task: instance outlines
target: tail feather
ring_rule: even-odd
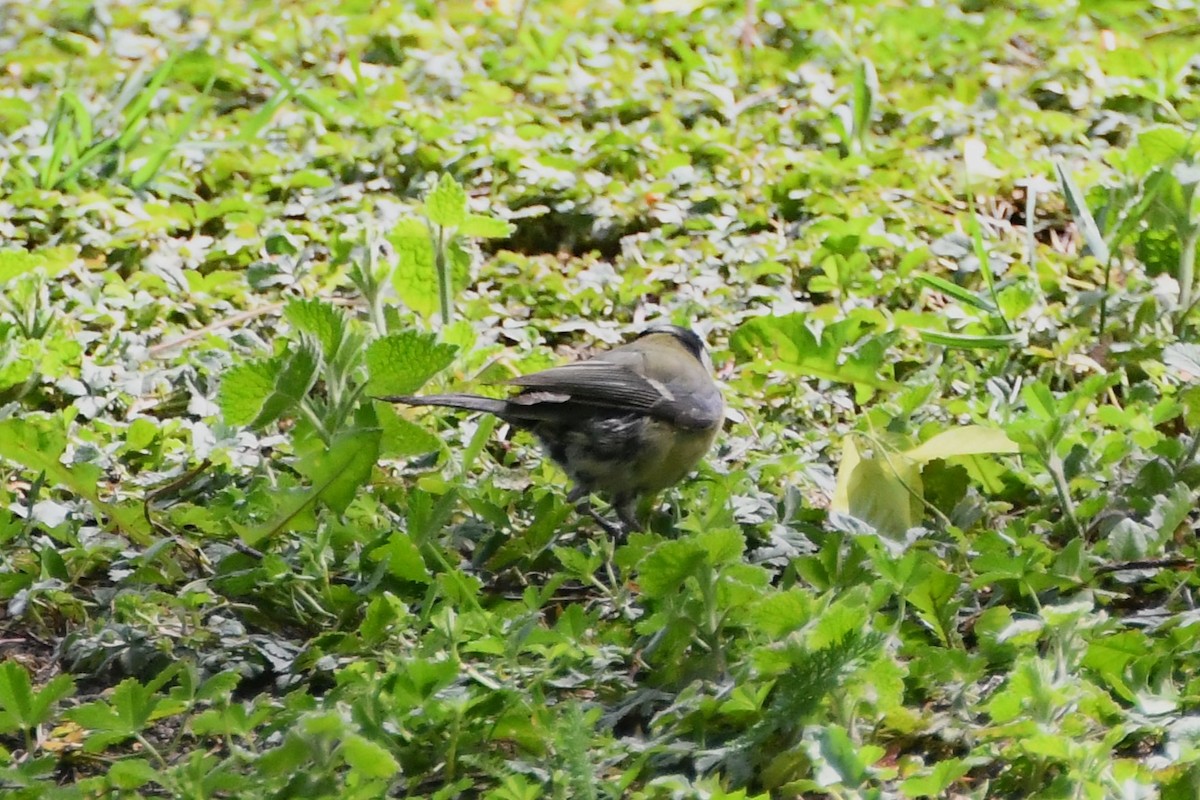
[[[438,406],[490,413],[499,416],[505,416],[509,408],[508,401],[463,393],[451,393],[451,394],[416,396],[390,396],[378,398],[387,402],[401,403],[412,406]]]

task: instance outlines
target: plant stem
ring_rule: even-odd
[[[1107,301],[1109,297],[1112,267],[1111,257],[1105,266],[1103,291],[1100,301],[1099,316],[1096,335],[1098,339],[1103,336],[1106,325],[1107,313]]]
[[[435,254],[435,262],[439,283],[439,294],[443,326],[448,326],[451,321],[451,281],[445,253],[445,227],[438,225],[437,232]]]
[[[1082,530],[1076,517],[1076,511],[1070,494],[1061,459],[1051,448],[1046,455],[1045,460],[1055,486],[1065,516],[1074,535],[1081,536]]]
[[[1191,310],[1197,245],[1200,245],[1200,223],[1191,228],[1183,241],[1180,256],[1178,279],[1180,286],[1179,305],[1182,310],[1176,325],[1176,332],[1182,329],[1186,317]]]

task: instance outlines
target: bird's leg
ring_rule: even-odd
[[[643,528],[637,518],[636,509],[636,497],[628,496],[614,498],[614,508],[624,528],[623,535],[627,535],[632,532],[638,531]]]
[[[569,493],[567,497],[568,502],[575,503],[577,513],[586,514],[595,520],[611,537],[622,537],[627,533],[623,528],[606,519],[591,505],[589,490],[585,487],[577,485]]]
[[[600,527],[605,529],[605,533],[618,539],[624,539],[625,534],[629,534],[629,531],[610,521],[593,508],[591,504],[586,499],[578,507],[590,517],[600,524]]]

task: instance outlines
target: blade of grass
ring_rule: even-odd
[[[187,133],[192,130],[200,116],[211,104],[205,98],[192,104],[187,113],[175,128],[167,139],[156,147],[149,156],[146,161],[131,177],[130,181],[133,188],[140,189],[156,175],[166,160],[177,147]]]
[[[917,333],[924,342],[957,349],[983,349],[990,350],[1007,349],[1023,345],[1023,337],[1016,334],[996,335],[969,335],[923,329],[915,329]]]
[[[998,314],[997,308],[991,303],[972,292],[948,280],[922,272],[913,274],[919,283],[951,297],[963,303],[992,315]]]
[[[854,76],[853,87],[853,103],[852,136],[859,153],[866,149],[866,139],[869,132],[874,99],[878,91],[878,79],[875,67],[871,61],[864,57],[860,62]]]
[[[158,90],[166,83],[182,51],[178,51],[170,56],[151,74],[149,80],[135,94],[132,102],[124,109],[124,121],[121,134],[118,139],[118,146],[121,151],[126,151],[135,143],[141,132],[140,125],[148,115]]]
[[[1000,308],[996,290],[996,281],[991,269],[989,256],[982,235],[982,229],[975,206],[973,192],[968,185],[967,195],[968,203],[968,225],[971,236],[976,257],[993,303],[997,310],[997,316],[1000,320],[1006,333],[1012,334],[1012,327]]]
[[[1075,183],[1072,177],[1061,162],[1056,162],[1055,165],[1069,208],[1085,242],[1097,260],[1104,264],[1108,264],[1110,260],[1110,251],[1087,205],[1086,198]]]

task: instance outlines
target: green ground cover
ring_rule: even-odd
[[[0,795],[16,798],[737,797],[1195,798],[1200,790],[1200,619],[1196,568],[1200,380],[1195,263],[1200,235],[1200,27],[1194,2],[1002,0],[919,5],[898,0],[707,2],[161,2],[61,2],[0,5]],[[394,409],[373,395],[478,388],[581,355],[659,320],[693,326],[711,345],[731,418],[700,473],[661,499],[646,530],[617,543],[567,504],[563,478],[526,435],[483,417]]]

